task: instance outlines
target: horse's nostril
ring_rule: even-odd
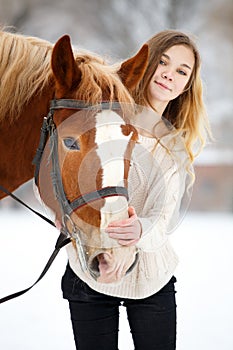
[[[101,251],[100,251],[94,255],[95,256],[90,257],[89,263],[89,267],[91,274],[95,276],[95,277],[99,277],[100,275],[100,264],[105,270],[108,265],[108,263],[106,259],[108,257],[108,253]]]
[[[99,262],[97,257],[98,256],[94,257],[91,261],[89,265],[90,269],[96,276],[97,278],[100,274],[99,269]]]

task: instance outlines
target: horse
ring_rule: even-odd
[[[57,220],[61,222],[70,235],[82,268],[93,278],[102,283],[119,282],[136,262],[137,252],[135,246],[122,246],[105,234],[104,229],[111,220],[128,218],[127,203],[127,181],[133,144],[137,139],[137,130],[128,123],[124,109],[133,111],[134,105],[131,92],[143,76],[148,60],[148,48],[145,44],[137,54],[118,65],[110,65],[102,58],[90,52],[73,49],[69,35],[62,36],[54,45],[42,39],[1,31],[0,36],[0,77],[1,81],[0,96],[0,150],[1,154],[0,171],[0,184],[12,192],[34,176],[35,166],[32,162],[36,154],[40,161],[35,161],[37,170],[40,174],[36,180],[39,194],[45,205],[52,209]],[[53,141],[52,149],[57,150],[52,161],[53,179],[50,178],[49,168],[46,164],[52,152],[47,145],[43,147],[44,153],[41,157],[41,131],[43,127],[43,121],[53,126],[48,139]],[[113,153],[117,161],[117,166],[107,160]],[[67,127],[68,120],[72,120],[71,127]],[[114,149],[114,141],[121,140]],[[0,191],[0,199],[6,195]],[[116,155],[116,148],[120,150],[120,154]],[[109,142],[113,142],[113,146],[109,147]],[[79,118],[73,118],[77,114]],[[55,192],[55,197],[51,194]]]

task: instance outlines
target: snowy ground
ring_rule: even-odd
[[[180,259],[180,263],[175,275],[178,281],[176,285],[178,310],[178,337],[177,350],[233,350],[233,287],[232,274],[233,260],[232,256],[233,244],[233,216],[229,214],[213,213],[192,213],[187,215],[171,238]],[[65,249],[59,254],[51,268],[43,280],[28,293],[16,299],[0,305],[0,350],[75,350],[74,345],[67,302],[62,299],[60,281],[67,261]],[[0,209],[0,216],[1,229],[0,234],[0,297],[27,287],[36,280],[53,249],[58,232],[31,213],[24,210],[11,211],[6,209]],[[120,331],[119,350],[132,350],[133,346],[124,310],[122,306],[120,321]]]

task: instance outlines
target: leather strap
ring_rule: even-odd
[[[86,204],[94,201],[99,199],[114,196],[124,196],[128,199],[128,193],[127,188],[119,186],[108,186],[110,187],[105,187],[99,190],[88,193],[81,196],[76,199],[70,203],[70,207],[72,211]]]
[[[55,248],[53,252],[45,266],[42,272],[38,278],[35,283],[34,283],[29,287],[25,289],[7,296],[0,299],[0,304],[20,296],[24,294],[34,287],[44,276],[49,269],[60,250],[61,248],[65,246],[71,242],[71,238],[69,236],[67,239],[67,236],[62,229],[55,245]],[[30,207],[20,199],[14,195],[4,187],[0,185],[0,190],[2,191],[11,197],[19,203],[24,206],[31,211],[47,222],[53,226],[55,226],[55,224],[49,219]]]
[[[60,250],[60,249],[69,243],[70,243],[71,239],[66,237],[66,235],[63,235],[65,234],[61,232],[57,240],[54,251],[53,252],[45,266],[42,272],[38,278],[35,283],[34,283],[29,287],[25,289],[15,293],[9,295],[0,299],[0,304],[1,304],[8,301],[20,296],[24,294],[34,287],[44,276],[46,274],[53,262]]]
[[[4,187],[0,185],[0,190],[11,197],[12,198],[19,203],[28,209],[41,218],[45,221],[49,223],[51,225],[55,227],[54,221],[53,223],[50,219],[49,219],[29,206],[24,202],[16,196],[11,192],[9,191]]]

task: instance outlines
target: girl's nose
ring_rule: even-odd
[[[163,79],[169,80],[172,81],[173,80],[173,76],[172,72],[163,72],[161,75]]]

